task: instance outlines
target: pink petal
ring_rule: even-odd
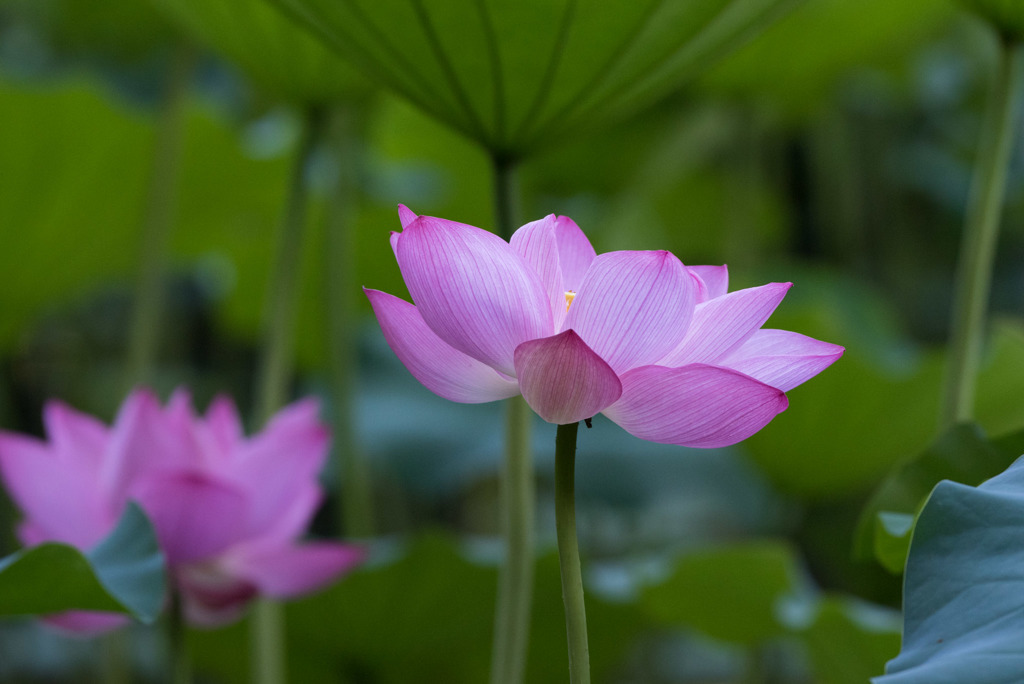
[[[596,254],[589,241],[572,219],[551,214],[543,219],[526,224],[514,233],[509,243],[536,271],[547,293],[556,329],[558,329],[566,314],[566,302],[565,293],[569,291],[578,292],[582,284],[584,276]]]
[[[735,291],[697,305],[690,327],[680,345],[658,361],[658,365],[673,367],[694,363],[713,363],[725,357],[753,335],[775,310],[792,284],[788,283],[771,283],[763,286]]]
[[[0,432],[0,468],[6,489],[25,515],[30,528],[39,541],[46,540],[60,541],[85,549],[98,542],[113,526],[115,518],[98,485],[98,475],[94,464],[87,459],[59,459],[51,448],[40,440],[16,434]]]
[[[783,330],[765,329],[758,331],[741,346],[722,360],[719,364],[736,370],[781,390],[788,391],[816,375],[840,358],[845,351],[843,347],[814,339],[797,333]]]
[[[331,437],[319,418],[319,403],[312,399],[306,399],[291,404],[274,416],[265,428],[240,448],[231,468],[221,473],[246,494],[249,500],[246,533],[248,537],[266,534],[273,529],[311,485],[315,486],[316,478],[327,457]]]
[[[727,368],[698,364],[674,368],[648,366],[629,371],[621,377],[623,392],[620,400],[604,411],[605,415],[635,436],[650,441],[693,447],[709,448],[726,446],[743,440],[760,430],[789,404],[782,391]]]
[[[557,335],[523,343],[515,350],[515,368],[524,398],[534,411],[549,423],[570,424],[591,417],[617,400],[622,390],[618,377],[609,365],[588,347],[572,329]]]
[[[595,258],[570,308],[563,327],[575,330],[591,349],[619,373],[634,367],[655,362],[679,344],[685,334],[693,313],[697,287],[695,282],[681,262],[667,251],[620,251],[603,254]]]
[[[402,228],[404,231],[418,216],[403,204],[398,204],[398,212]]]
[[[431,391],[445,399],[465,403],[478,403],[507,398],[519,394],[517,383],[505,378],[492,368],[455,349],[440,339],[426,324],[415,306],[401,299],[379,291],[364,288],[390,347],[415,378]]]
[[[244,537],[249,509],[249,498],[237,488],[195,472],[157,472],[148,474],[132,487],[130,494],[145,511],[153,523],[159,543],[166,555],[169,564],[196,561],[216,555]]]
[[[114,613],[79,611],[70,611],[43,617],[42,621],[48,625],[71,636],[86,638],[96,636],[128,625],[132,622],[127,616]]]
[[[86,414],[78,412],[60,401],[52,400],[44,404],[43,419],[48,439],[58,457],[63,460],[86,460],[93,464],[94,468],[98,469],[108,437],[108,428],[101,422]]]
[[[360,547],[327,542],[309,542],[304,544],[282,545],[254,545],[230,554],[222,564],[238,576],[254,584],[263,595],[275,598],[290,598],[316,590],[332,583],[366,559],[366,551]]]
[[[229,454],[243,442],[244,432],[242,422],[234,402],[228,396],[218,395],[211,403],[207,410],[205,421],[217,448],[225,454]]]
[[[401,232],[391,231],[389,239],[392,250],[397,262],[398,256],[398,246],[401,236]]]
[[[233,622],[240,618],[249,602],[258,595],[258,589],[253,583],[233,575],[221,568],[221,559],[211,562],[183,565],[176,568],[174,573],[176,588],[183,596],[186,619],[190,624],[202,627],[217,627]]]
[[[174,418],[175,413],[165,414],[154,394],[148,390],[140,389],[132,392],[122,405],[114,424],[104,457],[101,485],[110,498],[113,506],[120,509],[126,499],[125,493],[140,475],[158,469],[180,469],[199,466],[204,459],[193,437],[190,422]]]
[[[704,301],[722,296],[726,294],[728,290],[728,269],[726,265],[718,266],[699,265],[687,267],[689,271],[699,277],[704,284],[707,292],[705,299],[699,301]]]
[[[404,231],[398,246],[398,258],[403,277],[414,302],[427,325],[444,341],[456,349],[509,375],[514,372],[513,355],[516,346],[527,340],[550,335],[553,331],[552,317],[546,295],[535,273],[509,245],[495,235],[471,226],[429,217],[420,216]]]

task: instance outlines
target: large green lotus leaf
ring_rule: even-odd
[[[130,502],[114,530],[94,548],[85,554],[68,544],[45,543],[19,552],[0,560],[0,616],[53,614],[68,611],[98,611],[128,614],[146,623],[152,623],[159,616],[165,600],[166,584],[163,555],[158,545],[152,524],[136,504]]]
[[[303,104],[325,103],[354,95],[368,86],[347,63],[304,30],[298,27],[265,0],[151,0],[190,33],[245,69],[249,76],[273,94]]]
[[[1005,446],[988,440],[976,424],[963,424],[950,429],[918,457],[904,463],[884,480],[864,509],[858,526],[856,549],[861,558],[873,555],[891,572],[902,573],[910,540],[914,517],[938,481],[946,479],[970,485],[977,485],[1005,470],[1020,454],[1012,440]]]
[[[287,606],[290,681],[373,681],[379,684],[424,684],[436,682],[475,684],[487,680],[497,582],[496,568],[471,562],[450,538],[430,534],[415,540],[404,552],[393,548],[378,560],[350,575],[329,590]],[[549,554],[538,560],[529,655],[525,680],[535,684],[561,684],[566,679],[566,637],[557,559]],[[646,622],[633,606],[609,603],[592,592],[586,596],[592,670],[600,682],[618,664]],[[239,628],[193,634],[192,645],[197,671],[215,674],[219,681],[242,684],[248,681],[247,662],[237,654],[245,648],[245,630]]]
[[[642,604],[653,617],[666,623],[693,628],[717,639],[750,645],[784,634],[787,628],[779,618],[779,604],[786,596],[797,593],[799,588],[799,572],[794,550],[782,543],[770,541],[741,544],[692,553],[680,559],[667,581],[649,587],[643,592]]]
[[[726,58],[709,73],[701,83],[712,91],[767,100],[793,113],[803,112],[819,104],[841,77],[858,67],[883,65],[919,46],[953,15],[954,4],[946,0],[811,0],[777,22],[745,46]]]
[[[363,70],[373,81],[384,84],[430,113],[494,151],[517,153],[553,140],[571,130],[636,108],[668,92],[693,77],[795,3],[790,0],[643,0],[623,4],[597,0],[368,0],[273,0]]]
[[[921,512],[913,534],[904,580],[904,619],[902,651],[886,666],[886,674],[872,680],[877,684],[934,684],[938,682],[970,682],[974,684],[1016,684],[1024,672],[1024,651],[1019,647],[1024,639],[1024,546],[1019,542],[1024,534],[1024,458],[999,475],[977,487],[944,481],[937,485]]]

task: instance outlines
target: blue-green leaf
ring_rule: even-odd
[[[166,592],[164,557],[158,546],[152,524],[136,504],[129,503],[116,528],[92,550],[84,554],[76,548],[65,544],[46,543],[20,551],[0,561],[0,616],[27,615],[44,615],[73,610],[125,613],[147,623],[153,622],[161,612]]]
[[[885,675],[874,679],[875,684],[933,684],[937,682],[970,682],[974,684],[1017,684],[1024,673],[1024,547],[1024,459],[1019,459],[1002,474],[975,488],[947,481],[939,482],[920,514],[912,538],[905,574],[903,646],[899,655],[888,664]]]

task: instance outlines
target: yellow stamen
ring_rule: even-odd
[[[568,312],[571,305],[573,301],[576,296],[576,292],[571,290],[566,291],[564,295],[566,300],[566,312]]]

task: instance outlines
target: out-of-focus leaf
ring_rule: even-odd
[[[166,589],[164,557],[158,546],[152,524],[136,504],[129,503],[116,528],[94,548],[85,554],[68,544],[46,543],[21,551],[0,561],[0,615],[44,615],[74,610],[124,613],[151,624],[158,616],[164,604]]]
[[[905,54],[918,45],[953,15],[953,4],[945,0],[810,0],[769,28],[747,45],[725,59],[711,71],[701,83],[714,91],[767,99],[790,112],[804,112],[821,102],[840,77],[853,69]]]
[[[937,682],[970,682],[974,684],[1011,684],[1020,681],[1024,666],[1024,653],[1019,646],[1024,638],[1024,546],[1019,543],[1024,533],[1024,459],[1019,459],[1005,472],[975,488],[947,481],[938,484],[919,515],[914,531],[904,579],[904,618],[902,652],[886,666],[886,675],[871,680],[877,684],[933,684]]]
[[[369,672],[378,684],[407,684],[430,683],[473,684],[487,680],[497,576],[494,568],[471,563],[447,537],[427,536],[415,541],[399,559],[360,569],[327,591],[289,605],[286,624],[289,630],[289,663],[291,681],[358,681]],[[538,561],[528,664],[525,679],[533,684],[561,684],[566,678],[566,638],[557,560],[551,554]],[[633,606],[608,603],[588,592],[587,607],[592,667],[595,677],[603,677],[619,662],[645,621]],[[192,645],[198,671],[215,673],[222,682],[248,682],[247,663],[241,661],[228,644],[244,644],[244,630],[235,629],[197,635]]]
[[[274,94],[302,104],[324,103],[355,95],[369,87],[344,60],[280,13],[265,0],[152,0],[192,34],[246,70],[250,76]]]
[[[987,439],[981,429],[976,424],[963,424],[950,429],[919,456],[907,462],[888,476],[865,507],[858,527],[856,549],[859,555],[866,558],[872,553],[891,572],[902,573],[914,517],[932,489],[940,480],[950,480],[974,486],[1001,472],[1021,454],[1016,452],[998,448]]]
[[[516,153],[554,139],[574,129],[640,107],[695,76],[790,7],[792,0],[693,0],[667,3],[654,0],[611,4],[587,0],[489,0],[485,2],[403,0],[336,2],[329,0],[274,0],[377,82],[383,83],[419,107],[497,152]]]
[[[898,652],[900,644],[899,621],[896,611],[885,610],[841,597],[830,596],[821,600],[815,620],[810,626],[800,632],[803,641],[806,645],[819,684],[862,684],[883,670],[885,662]]]
[[[783,634],[787,630],[778,617],[778,603],[786,596],[797,592],[799,575],[794,550],[780,542],[757,542],[692,553],[683,557],[665,582],[648,587],[643,593],[642,604],[651,615],[661,621],[692,628],[718,639],[749,645]]]

